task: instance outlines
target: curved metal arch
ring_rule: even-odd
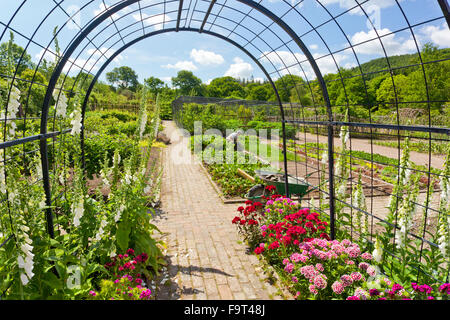
[[[251,0],[237,0],[237,1],[249,6],[266,16],[284,30],[291,38],[305,55],[313,70],[320,85],[328,113],[329,120],[328,129],[328,133],[330,192],[333,193],[333,173],[334,169],[333,148],[333,139],[332,112],[331,105],[326,84],[322,74],[313,56],[306,46],[296,33],[281,19],[265,7]],[[58,79],[65,65],[73,53],[84,39],[101,23],[119,11],[135,3],[139,2],[139,0],[127,0],[110,8],[92,21],[89,25],[79,32],[78,36],[73,40],[65,51],[61,59],[55,69],[50,79],[44,99],[41,117],[40,134],[47,134],[47,118],[52,94]],[[41,140],[41,151],[43,168],[48,168],[48,149],[46,140]],[[334,238],[334,195],[330,194],[330,220],[331,238]],[[289,195],[287,176],[287,160],[285,134],[283,134],[283,139],[285,174],[286,177],[285,182],[286,194]],[[285,120],[283,107],[275,85],[270,81],[276,93],[280,109],[282,120],[282,129],[285,133]],[[44,170],[43,182],[45,190],[50,190],[50,182],[48,170]],[[256,58],[251,55],[247,50],[244,50],[257,64],[270,80],[271,78]],[[223,35],[214,34],[232,44],[240,46]],[[50,205],[51,199],[50,193],[47,196],[47,204]],[[46,219],[52,219],[50,212]],[[190,31],[200,32],[200,30],[194,29]],[[52,229],[49,234],[53,234]],[[206,33],[204,29],[202,33]]]
[[[97,72],[90,84],[86,93],[82,106],[82,122],[84,123],[86,109],[87,107],[88,101],[92,91],[100,76],[111,62],[119,55],[128,48],[137,43],[151,37],[162,34],[173,32],[199,32],[201,29],[193,28],[172,28],[168,29],[164,29],[145,34],[127,43],[119,49],[114,52],[103,64]],[[207,30],[203,30],[202,33],[216,37],[229,43],[239,49],[252,59],[254,63],[258,66],[268,79],[276,95],[278,106],[279,104],[282,119],[283,135],[283,148],[284,156],[285,178],[285,183],[286,193],[289,194],[289,187],[287,181],[287,170],[286,143],[284,109],[278,91],[272,79],[267,71],[256,57],[254,57],[251,53],[236,42],[220,34]],[[85,165],[84,140],[84,126],[82,126],[81,137],[83,167]]]
[[[63,56],[55,69],[49,82],[47,91],[44,100],[42,112],[41,131],[42,135],[46,133],[47,117],[52,93],[60,74],[61,74],[64,66],[81,42],[101,23],[119,11],[135,3],[139,2],[139,0],[126,0],[112,7],[108,8],[108,10],[97,17],[86,27],[80,31],[76,38],[72,41],[69,46],[65,51]],[[265,7],[251,0],[236,0],[258,11],[270,19],[284,30],[298,46],[300,50],[304,53],[315,74],[322,91],[327,108],[330,122],[332,119],[332,110],[327,88],[322,73],[310,51],[299,37],[286,23]]]

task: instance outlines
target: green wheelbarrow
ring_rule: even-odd
[[[260,200],[264,196],[270,195],[266,189],[266,186],[274,186],[276,189],[276,193],[282,195],[286,195],[285,175],[282,173],[264,170],[255,170],[255,174],[265,183],[257,185],[250,189],[246,195],[246,198],[250,200]],[[318,171],[316,171],[309,174],[304,178],[294,177],[290,175],[287,175],[288,181],[288,187],[291,198],[293,198],[293,196],[297,196],[299,201],[306,195],[319,187],[314,187],[307,183],[305,179]]]

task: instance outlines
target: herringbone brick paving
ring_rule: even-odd
[[[247,253],[247,247],[241,240],[235,226],[230,222],[236,213],[237,204],[224,204],[215,191],[201,166],[197,163],[180,163],[180,154],[189,155],[188,146],[188,138],[182,136],[172,121],[164,122],[165,132],[171,139],[172,143],[162,151],[163,175],[161,189],[161,208],[153,222],[164,234],[161,238],[168,244],[167,253],[169,263],[164,278],[166,285],[160,285],[155,299],[220,300],[281,299],[277,287],[268,283],[261,264],[255,256]]]

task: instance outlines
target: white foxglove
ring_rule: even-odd
[[[72,118],[71,123],[72,126],[71,135],[79,134],[81,133],[82,123],[82,117],[81,112],[77,109],[76,109],[71,113],[70,118]]]
[[[61,92],[61,94],[59,89],[55,89],[53,93],[53,96],[56,101],[56,109],[55,116],[57,117],[61,117],[65,118],[66,117],[67,109],[67,98],[63,92]]]
[[[383,250],[381,242],[377,237],[375,244],[375,248],[372,254],[373,257],[376,262],[379,263],[382,261],[383,257]]]
[[[125,209],[125,205],[123,204],[121,204],[118,209],[114,218],[115,222],[118,222],[120,219],[122,213]]]
[[[74,204],[72,204],[72,211],[74,216],[73,221],[74,226],[78,227],[80,224],[80,219],[82,218],[84,211],[84,203],[81,199],[76,205]]]

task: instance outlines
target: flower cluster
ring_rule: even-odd
[[[21,273],[20,278],[23,285],[27,285],[29,281],[33,278],[34,274],[33,272],[34,264],[34,260],[33,262],[34,255],[32,252],[33,248],[32,241],[27,233],[31,230],[25,225],[22,225],[21,227],[23,243],[19,246],[24,256],[20,255],[18,257],[18,267],[24,271],[24,273]]]
[[[135,284],[135,280],[137,280],[140,278],[134,279],[129,275],[123,275],[122,277],[117,279],[113,281],[109,280],[102,280],[101,285],[101,289],[99,293],[92,290],[89,293],[90,299],[103,300],[147,300],[151,299],[151,290],[142,286],[141,284]]]
[[[363,299],[371,296],[368,292],[363,291],[362,287],[368,277],[372,277],[376,276],[377,270],[370,264],[373,259],[372,255],[366,252],[362,252],[359,246],[346,239],[340,242],[336,240],[331,241],[323,238],[316,238],[300,243],[297,247],[298,251],[283,260],[284,270],[291,279],[291,286],[294,292],[298,292],[300,298],[328,299],[332,297],[343,299],[351,294]]]
[[[299,210],[300,208],[299,204],[289,198],[282,196],[277,195],[273,195],[267,200],[265,210],[265,214],[269,223],[278,221],[284,217],[285,215],[292,214]]]
[[[151,290],[147,288],[144,279],[149,256],[145,252],[137,255],[134,249],[130,248],[124,254],[120,254],[112,258],[111,261],[104,265],[107,270],[111,272],[113,279],[109,280],[103,280],[100,293],[93,291],[90,293],[91,299],[110,299],[133,300],[147,300],[151,298]]]
[[[450,283],[446,283],[439,286],[437,290],[436,290],[431,286],[427,284],[424,284],[420,285],[416,283],[411,283],[411,286],[413,290],[413,294],[414,300],[428,300],[443,299],[447,300],[449,298],[450,292]]]
[[[70,115],[72,128],[70,134],[72,135],[79,134],[81,133],[82,123],[82,115],[80,110],[79,109],[75,109]]]
[[[288,214],[284,216],[282,221],[261,226],[261,234],[268,254],[272,256],[272,259],[279,260],[280,253],[278,249],[280,248],[283,254],[288,254],[296,252],[301,242],[310,240],[316,237],[325,239],[329,239],[328,235],[326,232],[327,223],[325,221],[321,221],[318,213],[312,212],[308,208],[304,209],[301,209],[294,213]],[[254,253],[261,253],[265,250],[259,249]]]
[[[261,233],[259,227],[259,225],[264,218],[263,210],[263,206],[261,202],[254,202],[250,200],[245,201],[246,207],[240,206],[237,210],[239,213],[239,215],[234,217],[232,223],[237,225],[239,231],[249,243],[251,246],[255,246],[259,242],[261,241]]]
[[[56,88],[53,92],[53,98],[54,98],[56,102],[56,106],[55,116],[57,117],[61,117],[65,118],[66,117],[67,107],[68,106],[67,99],[66,95],[61,90],[57,89]]]
[[[7,119],[15,119],[19,111],[20,105],[20,101],[19,103],[21,93],[19,89],[15,86],[14,85],[11,87],[9,103],[7,107],[8,109],[6,116]],[[14,120],[7,120],[5,119],[5,123],[9,125],[9,127],[7,133],[7,140],[11,140],[14,139],[15,133],[16,128],[17,130],[17,126]],[[0,118],[6,118],[3,110],[0,114]]]

